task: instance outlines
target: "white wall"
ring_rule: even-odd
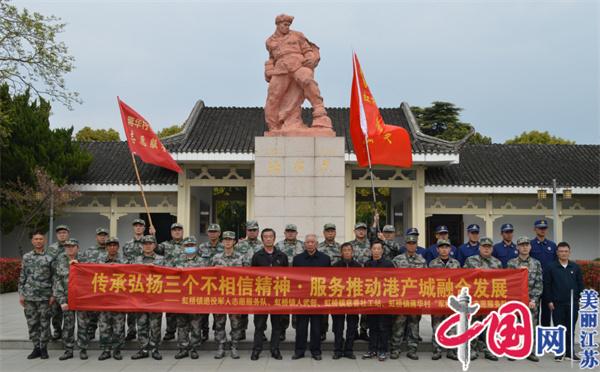
[[[594,259],[600,257],[600,216],[577,216],[566,220],[563,224],[563,239],[569,243],[572,249],[572,257],[576,259]]]

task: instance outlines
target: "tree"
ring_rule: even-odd
[[[551,135],[548,131],[540,132],[542,131],[532,130],[534,131],[524,132],[517,136],[504,142],[507,144],[553,144],[564,145],[575,144],[575,141],[565,139]]]
[[[87,126],[77,132],[75,136],[75,140],[82,142],[96,141],[101,142],[120,141],[120,137],[118,132],[112,128],[106,129],[93,129]]]
[[[73,128],[60,128],[52,130],[49,125],[50,104],[42,98],[32,101],[28,91],[14,96],[10,95],[8,85],[4,84],[0,88],[0,116],[9,118],[5,123],[10,134],[0,152],[1,159],[0,168],[0,188],[4,191],[14,190],[18,192],[25,186],[40,187],[36,169],[41,168],[52,180],[59,187],[71,182],[85,174],[92,159],[91,155],[72,140]],[[0,201],[0,225],[3,233],[10,233],[16,226],[22,226],[28,212],[13,200],[3,197]],[[47,217],[48,211],[44,209],[44,213],[41,218]]]
[[[78,93],[68,90],[63,77],[74,68],[74,58],[68,54],[68,48],[64,43],[57,40],[57,36],[64,31],[65,24],[60,22],[60,18],[53,16],[45,16],[35,12],[31,13],[26,9],[20,11],[7,0],[0,0],[0,81],[8,83],[14,94],[22,94],[26,91],[30,92],[37,98],[43,98],[62,103],[72,110],[72,104],[81,102]]]
[[[159,131],[158,131],[157,135],[159,138],[163,138],[169,136],[179,133],[183,129],[183,125],[172,125],[172,126],[164,128]]]
[[[450,141],[457,141],[462,139],[470,133],[473,127],[470,123],[461,122],[459,116],[462,109],[449,102],[434,101],[431,106],[422,108],[417,106],[410,107],[422,131],[426,134],[442,139]],[[468,143],[487,144],[491,144],[491,138],[476,132],[469,138]]]

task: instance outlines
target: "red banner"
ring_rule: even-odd
[[[451,295],[457,295],[462,287],[468,287],[474,303],[480,303],[482,314],[494,310],[509,300],[515,300],[528,303],[528,280],[526,269],[502,269],[492,270],[470,269],[415,269],[251,267],[170,268],[148,265],[72,264],[70,271],[68,295],[69,308],[75,310],[138,312],[203,313],[226,313],[333,314],[355,313],[360,314],[450,314],[446,299]]]
[[[130,150],[133,154],[137,155],[146,163],[169,169],[175,172],[182,173],[183,171],[175,161],[156,135],[147,121],[131,107],[126,104],[117,97],[126,136]]]

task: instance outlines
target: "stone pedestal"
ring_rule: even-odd
[[[345,182],[344,137],[255,137],[254,205],[254,215],[261,228],[269,227],[274,228],[278,235],[277,240],[283,239],[283,232],[286,224],[293,223],[298,226],[298,238],[303,240],[306,233],[315,233],[321,241],[323,225],[330,222],[336,224],[338,237],[345,236],[345,208],[344,204]]]

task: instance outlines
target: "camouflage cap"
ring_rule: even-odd
[[[297,226],[294,224],[288,224],[285,226],[285,230],[288,231],[297,231]]]
[[[525,244],[529,245],[530,244],[530,240],[529,237],[525,236],[520,236],[517,240],[517,245],[521,245]]]
[[[418,237],[414,235],[407,235],[405,238],[405,242],[408,243],[417,243],[418,241]]]
[[[231,231],[226,231],[224,232],[223,233],[223,239],[231,239],[235,240],[235,232]]]
[[[106,243],[107,245],[110,244],[115,244],[119,245],[120,244],[119,239],[118,237],[111,237],[107,239]]]
[[[77,239],[72,238],[67,240],[62,244],[65,246],[79,246],[79,243]]]
[[[366,230],[367,226],[366,223],[362,222],[359,222],[355,224],[354,229],[354,230],[362,228],[365,228]]]
[[[108,235],[108,230],[104,228],[101,227],[96,229],[96,235],[98,235],[103,234]]]
[[[192,236],[187,237],[182,241],[182,245],[197,245],[197,240],[195,236],[191,235]]]
[[[449,240],[445,239],[441,239],[439,240],[438,240],[436,245],[439,247],[440,246],[451,246],[451,242]]]
[[[176,222],[174,223],[172,223],[170,228],[171,230],[179,228],[179,229],[183,229],[183,224]]]
[[[214,224],[209,224],[207,231],[211,232],[219,231],[220,233],[221,229],[221,228],[219,224],[213,223]]]
[[[326,230],[336,230],[336,225],[333,223],[325,223],[323,229]]]
[[[141,241],[143,244],[148,243],[156,243],[156,240],[154,236],[152,235],[146,235],[142,237]]]
[[[479,241],[480,246],[493,246],[493,240],[487,237],[482,237]]]
[[[70,232],[70,228],[66,225],[64,224],[60,224],[62,225],[58,225],[55,229],[55,232],[57,232],[61,230],[65,230]]]
[[[384,232],[395,232],[395,227],[392,225],[385,225],[382,230]]]
[[[132,225],[140,224],[144,226],[146,225],[145,221],[143,219],[137,218],[133,220]]]
[[[246,224],[246,229],[249,230],[259,229],[259,225],[257,221],[255,220],[248,220]]]

